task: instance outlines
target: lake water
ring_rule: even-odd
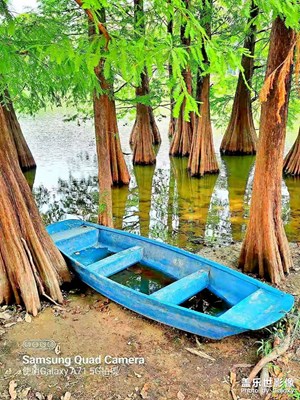
[[[130,132],[133,121],[120,122],[119,127],[123,150],[132,177],[129,187],[113,188],[113,210],[115,227],[160,240],[194,251],[204,244],[215,244],[226,245],[242,239],[245,231],[248,214],[255,157],[250,156],[238,157],[221,157],[217,152],[220,169],[220,174],[206,176],[200,179],[190,178],[187,171],[187,159],[169,158],[169,139],[167,135],[168,118],[159,118],[158,123],[162,137],[162,143],[158,150],[156,166],[132,166],[129,139]],[[50,222],[75,215],[94,222],[97,218],[98,205],[97,166],[94,132],[92,123],[64,122],[64,113],[58,110],[41,114],[35,118],[19,118],[25,136],[37,163],[37,169],[34,182],[34,192],[40,209],[46,222]],[[299,241],[300,225],[300,179],[286,178],[283,183],[283,217],[289,241]],[[286,151],[290,148],[297,134],[296,129],[287,136]],[[218,150],[221,139],[221,131],[215,134],[215,149]]]

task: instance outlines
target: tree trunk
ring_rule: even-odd
[[[104,78],[103,70],[105,59],[101,58],[98,65],[95,69],[95,73],[98,79],[101,89],[101,94],[94,93],[93,99],[94,117],[95,130],[98,165],[99,197],[99,202],[98,223],[106,226],[113,227],[112,200],[112,185],[119,185],[128,184],[130,180],[130,176],[125,161],[121,148],[120,139],[118,129],[115,104],[113,97],[113,84]],[[84,9],[89,18],[89,36],[91,40],[96,33],[94,16],[88,9]],[[102,27],[106,20],[105,10],[97,10],[97,17]],[[105,28],[103,28],[106,33],[106,37],[110,38]],[[107,42],[104,49],[107,50]]]
[[[28,146],[23,134],[19,123],[16,116],[13,105],[11,101],[7,104],[1,104],[0,106],[4,113],[8,126],[11,135],[16,148],[19,162],[22,171],[27,171],[36,168],[36,164],[32,154]],[[0,97],[0,103],[3,99]],[[8,94],[7,96],[8,100],[9,98]]]
[[[176,124],[170,149],[170,155],[175,156],[180,156],[184,157],[189,155],[191,149],[191,145],[194,125],[195,125],[195,118],[194,113],[190,113],[190,120],[186,121],[184,117],[184,113],[186,102],[184,100],[181,106],[179,115]],[[182,75],[186,85],[188,93],[192,96],[192,76],[190,66],[188,66],[182,71]],[[191,41],[190,37],[185,37],[185,32],[186,24],[184,21],[181,26],[181,42],[184,48],[188,51],[190,47]],[[184,0],[185,6],[188,10],[189,8],[190,0]]]
[[[151,142],[153,145],[157,145],[161,143],[161,137],[155,119],[152,107],[144,105],[147,109],[149,116],[149,125],[147,129],[149,130],[149,134],[151,138]],[[141,86],[136,89],[136,97],[140,96],[144,96],[149,94],[149,81],[148,74],[146,68],[143,74],[141,74]],[[135,146],[140,134],[139,129],[139,113],[140,109],[138,106],[142,103],[138,103],[136,107],[136,119],[131,132],[130,137],[130,144]]]
[[[173,89],[172,84],[173,86],[172,78],[173,80],[173,69],[172,64],[169,60],[168,71],[169,77],[169,81],[171,86],[170,93],[170,117],[168,133],[169,137],[173,137],[175,130],[176,123],[176,119],[173,115],[174,104]],[[173,38],[173,16],[170,16],[170,20],[168,22],[167,31],[171,38]],[[170,4],[170,0],[168,1]]]
[[[210,113],[209,95],[210,89],[210,76],[206,75],[203,80],[201,95],[201,104],[199,108],[200,116],[193,137],[191,151],[189,158],[188,166],[191,176],[200,177],[208,173],[218,173],[219,171],[218,165],[214,149]]]
[[[285,26],[284,22],[278,16],[272,26],[265,84],[261,92],[261,98],[263,102],[261,110],[259,143],[255,169],[249,221],[239,260],[239,265],[246,272],[258,272],[260,277],[269,278],[273,283],[278,284],[284,277],[284,273],[288,272],[292,262],[288,243],[281,216],[281,191],[284,145],[286,130],[288,100],[291,84],[291,75],[293,54],[296,38],[295,32]]]
[[[137,103],[136,112],[136,118],[130,137],[130,144],[134,146],[134,154],[139,154],[140,155],[145,154],[145,162],[141,159],[136,160],[133,156],[133,164],[149,164],[149,146],[144,147],[146,143],[150,140],[152,144],[156,145],[161,143],[161,137],[157,126],[155,120],[152,107],[141,103]],[[138,38],[145,35],[145,18],[143,0],[134,0],[134,26],[137,37]],[[141,77],[141,82],[140,86],[136,88],[136,93],[137,101],[139,96],[146,96],[150,93],[148,72],[145,67]],[[155,155],[153,150],[150,158],[154,158],[154,162],[151,162],[152,165],[155,161]],[[141,129],[141,122],[148,125]],[[147,111],[149,117],[145,118],[145,113]],[[145,135],[145,138],[141,137]]]
[[[284,160],[284,164],[283,167],[284,173],[290,175],[299,176],[300,174],[300,127],[299,129],[298,136],[294,144],[288,153]]]
[[[118,128],[115,103],[113,96],[113,84],[104,78],[103,69],[105,60],[101,59],[98,65],[95,69],[95,73],[98,79],[102,91],[101,95],[97,96],[94,95],[94,102],[100,102],[96,106],[94,103],[94,110],[102,107],[106,112],[100,112],[97,114],[97,118],[103,118],[103,121],[97,121],[95,116],[95,124],[96,142],[103,139],[99,139],[99,135],[106,135],[108,143],[108,162],[110,166],[110,180],[113,185],[129,185],[130,177],[121,147],[120,138]],[[96,34],[95,23],[94,21],[89,21],[89,37],[92,38]],[[97,11],[97,16],[102,25],[106,21],[104,9]],[[99,156],[99,152],[97,149],[98,157],[98,163],[101,169],[104,169],[100,165],[104,159]],[[105,166],[104,170],[108,170],[108,166]]]
[[[108,124],[113,116],[112,113],[111,102],[107,94],[105,93],[98,96],[95,93],[93,102],[94,106],[94,117],[96,140],[96,144],[98,159],[98,170],[99,192],[99,204],[98,223],[106,226],[113,227],[112,202],[112,172],[111,168],[112,168],[110,156],[110,141],[108,131]],[[101,67],[97,74],[101,81]]]
[[[199,111],[200,116],[197,118],[197,122],[194,127],[190,156],[189,157],[188,166],[191,176],[200,177],[208,173],[218,173],[219,171],[218,165],[214,149],[213,140],[210,111],[210,75],[208,74],[203,77],[203,72],[199,68],[197,79],[197,98],[200,102]],[[203,0],[202,18],[210,20],[212,8],[212,2],[208,4],[206,0]],[[203,63],[208,65],[209,63],[204,44],[202,46]],[[206,33],[210,37],[211,35],[211,30],[210,23],[206,21],[205,26]]]
[[[148,107],[141,103],[137,103],[137,115],[135,125],[136,134],[136,138],[133,149],[133,164],[147,165],[156,164],[156,156],[152,144],[152,136],[150,126],[150,117]]]
[[[248,19],[249,29],[249,33],[245,39],[244,48],[249,50],[251,57],[243,55],[241,63],[244,71],[244,78],[241,72],[239,73],[238,82],[235,95],[230,119],[229,124],[223,138],[220,149],[223,154],[233,155],[250,154],[256,154],[257,137],[254,125],[251,102],[251,93],[245,82],[245,79],[250,87],[254,69],[254,60],[256,29],[256,24],[253,20],[257,17],[259,10],[253,0],[252,0],[249,21]]]
[[[64,281],[70,281],[70,276],[62,256],[45,230],[29,187],[19,165],[17,151],[10,132],[11,127],[3,108],[0,108],[0,232],[0,303],[15,302],[19,304],[23,302],[28,312],[36,315],[41,308],[40,297],[43,295],[55,301],[62,302],[63,298],[59,285]]]

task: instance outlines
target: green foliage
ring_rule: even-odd
[[[111,38],[107,52],[104,48],[105,41],[96,25],[96,33],[92,38],[88,36],[88,20],[85,13],[74,0],[40,0],[38,9],[29,13],[12,15],[5,0],[0,0],[0,94],[8,90],[18,110],[31,114],[50,105],[57,106],[64,104],[75,107],[79,113],[91,114],[91,94],[95,89],[99,94],[102,90],[93,70],[102,59],[104,78],[114,85],[115,97],[123,113],[132,111],[137,101],[157,107],[165,103],[172,91],[175,103],[174,115],[178,116],[181,106],[185,101],[185,118],[188,119],[191,111],[198,112],[198,102],[188,92],[181,72],[189,65],[194,77],[200,69],[202,76],[210,72],[212,81],[211,100],[212,109],[217,124],[224,125],[228,119],[237,81],[238,71],[242,71],[241,58],[248,51],[242,47],[249,28],[250,1],[223,0],[210,6],[210,2],[201,0],[192,1],[188,10],[183,0],[172,0],[144,2],[144,14],[140,13],[135,25],[133,1],[83,0],[83,7],[91,10],[96,19],[99,10],[105,10],[107,29]],[[299,3],[292,0],[255,0],[261,11],[255,22],[258,30],[255,59],[256,68],[252,84],[254,112],[259,111],[258,94],[263,83],[271,22],[278,15],[285,19],[287,25],[299,31]],[[151,94],[139,99],[135,98],[135,87],[140,84],[141,74],[146,66],[150,77]],[[291,95],[291,109],[289,121],[293,123],[299,102],[294,89]],[[187,47],[181,43],[180,30],[184,25],[184,35],[192,43]],[[173,35],[167,31],[167,24],[171,19],[173,23]],[[169,79],[167,68],[169,64],[172,68],[172,75]],[[207,22],[211,22],[211,37],[207,30]],[[208,60],[204,63],[204,53]]]

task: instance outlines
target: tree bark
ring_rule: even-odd
[[[133,156],[133,164],[149,164],[149,158],[154,158],[154,160],[151,164],[155,162],[155,154],[153,150],[149,152],[149,145],[147,143],[149,140],[151,144],[156,145],[161,143],[161,138],[155,119],[152,107],[141,103],[137,103],[136,110],[136,118],[130,137],[130,144],[134,146],[134,155],[137,154],[140,156],[145,154],[145,160],[139,157],[137,160]],[[145,18],[143,0],[134,0],[134,26],[137,37],[144,36],[145,34]],[[138,101],[139,96],[145,96],[150,94],[148,70],[145,68],[141,75],[141,82],[140,86],[136,88],[136,96]],[[150,116],[145,118],[145,112]],[[147,125],[142,128],[142,123]]]
[[[194,127],[191,149],[188,164],[188,168],[192,177],[201,177],[208,173],[218,173],[219,171],[218,165],[214,149],[213,140],[210,111],[210,75],[208,74],[203,77],[203,72],[199,68],[197,79],[197,98],[200,102],[199,111],[200,116],[197,118],[197,122]],[[203,16],[206,20],[210,20],[212,3],[208,5],[206,0],[203,0],[203,8],[202,10]],[[208,65],[209,63],[204,44],[202,46],[203,63]],[[206,21],[205,26],[206,33],[210,38],[211,32],[210,23]]]
[[[19,123],[16,116],[12,102],[9,100],[9,96],[7,93],[6,99],[10,101],[6,104],[3,103],[3,97],[0,98],[0,107],[3,111],[5,115],[5,118],[7,122],[9,130],[16,148],[19,162],[22,171],[27,171],[36,168],[36,164],[32,154],[30,150],[23,134]]]
[[[99,96],[94,96],[94,102],[99,102],[99,104],[94,105],[94,109],[103,108],[106,112],[97,113],[97,118],[103,118],[102,122],[95,119],[95,127],[96,141],[99,142],[99,135],[106,135],[108,144],[108,162],[110,165],[111,184],[116,185],[129,185],[130,177],[121,147],[120,138],[118,128],[115,103],[113,96],[113,84],[104,78],[103,69],[105,60],[100,58],[98,66],[95,69],[95,73],[99,81],[102,92]],[[89,35],[91,39],[96,34],[95,25],[93,21],[90,21],[89,28]],[[104,10],[99,10],[97,16],[103,25],[106,21]],[[98,163],[99,165],[105,161],[100,156],[98,150]],[[103,168],[99,168],[108,170],[108,167]]]
[[[203,82],[201,94],[201,104],[199,108],[200,116],[193,137],[191,152],[189,159],[188,166],[191,176],[202,176],[205,174],[210,173],[210,174],[219,172],[218,164],[214,148],[210,116],[209,95],[209,75],[207,75],[203,78]]]
[[[230,120],[222,141],[220,149],[223,154],[233,155],[250,154],[256,154],[257,137],[254,125],[251,102],[251,93],[245,82],[245,79],[250,88],[254,69],[254,55],[255,49],[256,27],[255,18],[257,17],[259,10],[253,0],[252,0],[249,21],[248,19],[249,31],[244,43],[244,48],[248,49],[251,57],[243,55],[241,63],[244,71],[244,78],[241,72],[239,74],[237,86],[232,109]]]
[[[133,164],[147,165],[156,164],[156,156],[152,144],[152,135],[150,127],[150,117],[148,108],[149,107],[141,103],[137,103],[137,115],[134,130],[135,128],[136,134],[136,139],[134,143],[133,150]]]
[[[112,202],[112,176],[110,154],[110,142],[107,127],[108,129],[108,123],[112,115],[111,103],[107,94],[104,93],[98,96],[94,94],[94,116],[96,140],[96,144],[98,159],[99,202],[98,223],[106,226],[113,227]],[[101,79],[101,67],[98,72],[99,79]]]
[[[63,258],[45,230],[29,187],[19,165],[17,151],[10,132],[10,124],[7,120],[7,113],[0,107],[0,234],[0,303],[15,302],[19,304],[24,303],[27,311],[36,316],[41,306],[40,299],[43,295],[59,302],[63,301],[60,285],[63,281],[70,281],[70,276]]]
[[[288,153],[284,160],[284,164],[283,169],[284,173],[288,175],[299,176],[300,176],[300,127],[299,129],[298,136],[294,144]]]
[[[176,119],[173,115],[174,104],[173,89],[172,84],[173,86],[172,78],[173,80],[173,69],[172,64],[169,60],[168,68],[169,80],[171,86],[170,93],[170,117],[168,133],[169,137],[173,137],[175,130],[176,123]],[[167,31],[171,38],[173,38],[173,18],[171,15],[167,26]],[[170,3],[170,0],[167,1]]]
[[[175,129],[172,140],[170,148],[170,156],[180,156],[184,157],[189,155],[191,148],[192,136],[195,123],[195,117],[194,113],[190,113],[189,121],[186,121],[184,117],[185,105],[186,107],[186,101],[184,100],[181,106],[180,111],[178,118],[176,122]],[[182,71],[182,75],[186,85],[188,93],[192,96],[192,76],[190,67],[189,65]],[[186,24],[184,21],[181,25],[181,42],[183,47],[188,51],[190,47],[191,41],[190,37],[185,37],[185,32]],[[184,0],[185,7],[189,9],[190,4],[190,0]]]
[[[95,69],[95,73],[98,79],[101,90],[100,94],[94,93],[93,100],[95,130],[98,165],[99,197],[99,205],[98,222],[103,225],[113,227],[112,200],[112,185],[129,185],[130,177],[121,148],[117,122],[115,103],[113,96],[113,87],[112,83],[105,79],[103,71],[105,59],[101,58],[98,65]],[[89,19],[89,36],[91,40],[96,33],[94,16],[90,11],[85,9]],[[109,41],[109,36],[104,25],[106,21],[104,9],[97,11],[97,17],[106,34],[102,33]],[[104,47],[107,51],[108,41]]]
[[[259,143],[255,170],[249,221],[239,260],[239,265],[246,272],[258,272],[259,276],[269,279],[276,284],[280,283],[291,266],[292,261],[281,215],[281,191],[284,145],[286,130],[288,100],[291,84],[291,77],[293,54],[296,38],[295,32],[285,26],[284,21],[277,17],[272,26],[265,83],[260,96],[263,102],[261,110]]]
[[[200,115],[193,137],[191,151],[189,158],[188,166],[191,176],[200,177],[208,173],[218,173],[219,171],[218,165],[214,149],[210,113],[209,95],[210,89],[210,76],[206,75],[203,79],[203,82],[201,94],[201,104],[199,108]]]

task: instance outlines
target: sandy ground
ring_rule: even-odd
[[[250,370],[245,364],[254,364],[258,361],[257,350],[259,346],[258,341],[269,336],[267,331],[252,332],[216,341],[200,338],[198,345],[194,336],[146,319],[111,302],[86,287],[82,287],[67,293],[64,308],[46,305],[36,319],[26,316],[24,311],[11,307],[0,309],[0,399],[30,399],[123,400],[138,399],[161,400],[182,400],[233,399],[230,389],[230,371],[237,371],[238,388],[242,377],[246,377]],[[66,359],[79,355],[85,359],[86,364],[67,367],[61,365],[47,366],[45,370],[36,371],[29,365],[24,364],[23,355],[34,357],[62,357]],[[225,248],[203,248],[200,254],[232,267],[236,264],[241,244],[236,244]],[[296,341],[291,351],[278,364],[282,371],[294,380],[300,377],[300,343]],[[295,263],[295,267],[282,288],[300,298],[300,247],[293,243],[291,247]],[[52,340],[54,349],[29,349],[25,341],[35,339]],[[104,360],[105,356],[124,357],[135,357],[137,363],[130,365],[105,364]],[[190,353],[186,348],[199,349],[213,359],[208,359]],[[251,394],[242,394],[237,399],[257,399],[259,395]],[[103,357],[101,367],[90,363],[97,356]],[[268,399],[289,399],[286,394],[277,395]],[[58,373],[67,375],[53,375]]]

